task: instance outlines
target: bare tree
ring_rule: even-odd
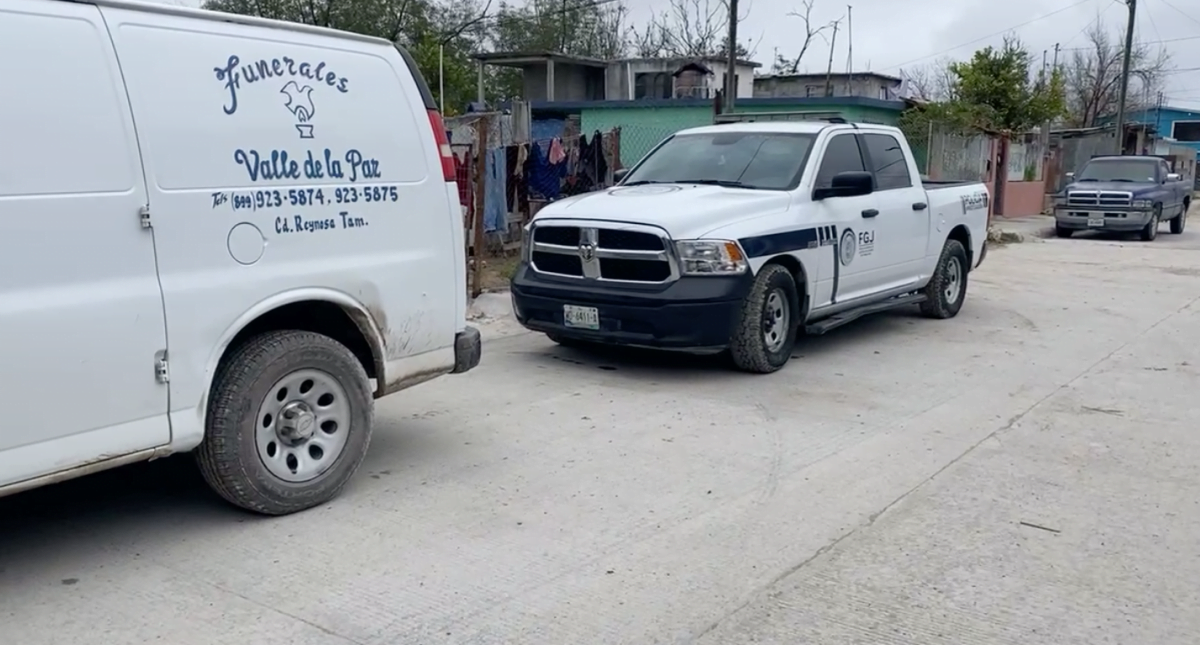
[[[693,58],[718,55],[725,50],[728,26],[728,4],[720,0],[670,0],[669,8],[655,15],[643,29],[631,28],[630,39],[633,50],[640,57],[670,57]],[[744,52],[744,47],[739,43],[739,54]]]
[[[947,101],[952,96],[954,81],[954,77],[950,69],[951,60],[947,57],[941,57],[933,62],[909,68],[901,71],[901,77],[907,82],[908,88],[912,96],[921,100],[933,102]]]
[[[833,28],[836,21],[831,21],[814,27],[811,16],[814,6],[814,0],[802,0],[803,12],[790,11],[787,16],[800,18],[804,25],[804,36],[799,50],[793,58],[777,54],[772,66],[772,72],[778,74],[794,74],[798,73],[801,62],[815,38],[819,37],[825,40],[824,32]]]
[[[1086,31],[1087,45],[1073,53],[1063,72],[1070,125],[1078,127],[1096,126],[1101,118],[1117,113],[1123,53],[1123,46],[1111,36],[1103,23],[1098,21]],[[1164,49],[1136,43],[1131,51],[1131,74],[1126,109],[1131,111],[1149,107],[1148,101],[1157,94],[1172,66],[1169,53]]]

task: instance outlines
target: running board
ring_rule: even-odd
[[[897,297],[880,302],[845,311],[805,326],[805,333],[813,335],[819,335],[853,321],[863,316],[906,306],[915,305],[925,302],[928,298],[923,294],[913,294]]]

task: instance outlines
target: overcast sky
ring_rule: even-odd
[[[963,60],[982,47],[1001,44],[1005,32],[1015,32],[1032,52],[1052,54],[1056,42],[1061,48],[1060,60],[1069,63],[1072,49],[1077,50],[1086,44],[1085,30],[1099,18],[1116,40],[1122,37],[1128,12],[1122,0],[849,0],[853,6],[853,71],[869,70],[898,75],[902,68],[926,64],[944,55]],[[1164,104],[1200,110],[1200,3],[1196,0],[1138,0],[1137,39],[1170,52],[1176,70],[1167,76]],[[739,0],[743,21],[739,25],[739,42],[751,41],[755,59],[768,69],[777,48],[780,54],[794,55],[802,41],[803,21],[787,13],[802,8],[796,0]],[[812,20],[816,25],[846,17],[846,0],[815,0]],[[631,24],[644,24],[654,12],[669,8],[669,0],[626,0],[631,10]],[[801,67],[811,71],[826,71],[831,45],[819,40],[807,53]],[[834,49],[834,70],[847,70],[848,22],[843,20]],[[163,0],[196,7],[201,0]],[[707,0],[715,6],[719,0]]]
[[[983,46],[1001,44],[1005,30],[1013,30],[1038,57],[1046,49],[1051,57],[1056,42],[1064,51],[1059,60],[1069,60],[1069,50],[1087,44],[1083,31],[1099,17],[1116,39],[1123,35],[1128,12],[1124,2],[1104,0],[849,0],[853,7],[853,62],[855,71],[866,70],[897,74],[902,67],[927,63],[942,55],[964,59]],[[1164,103],[1200,110],[1200,3],[1196,0],[1138,0],[1136,36],[1143,42],[1158,42],[1171,53],[1176,71],[1168,76]],[[800,5],[792,0],[739,0],[745,20],[739,24],[739,41],[758,43],[754,59],[768,66],[775,48],[788,55],[799,49],[804,27],[801,18],[785,16]],[[846,0],[815,0],[813,23],[835,20],[846,15]],[[826,70],[830,46],[822,41],[810,49],[801,65],[813,72]],[[848,37],[843,20],[834,52],[834,70],[846,70]],[[666,0],[629,0],[634,8],[634,18]]]

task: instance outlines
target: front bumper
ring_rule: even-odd
[[[743,301],[753,283],[753,276],[748,273],[738,276],[688,276],[666,284],[649,285],[557,278],[536,273],[526,264],[521,264],[513,280],[511,290],[514,312],[519,322],[528,329],[566,338],[611,344],[703,352],[718,351],[727,347]],[[564,305],[595,307],[599,315],[599,329],[594,331],[564,325]]]
[[[452,373],[462,373],[477,367],[481,359],[481,335],[477,328],[467,326],[464,330],[456,334],[454,347],[455,353],[455,362]]]
[[[1055,208],[1055,215],[1056,225],[1060,228],[1073,230],[1122,231],[1138,231],[1145,227],[1151,220],[1153,214],[1150,210],[1104,211],[1077,210],[1069,208]],[[1098,220],[1102,221],[1103,225],[1096,225],[1089,223]]]

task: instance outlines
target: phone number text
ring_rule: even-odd
[[[398,191],[396,186],[349,186],[345,187],[292,189],[283,190],[269,189],[239,192],[212,192],[212,208],[218,208],[229,204],[233,210],[263,210],[267,209],[382,202],[398,202]]]

